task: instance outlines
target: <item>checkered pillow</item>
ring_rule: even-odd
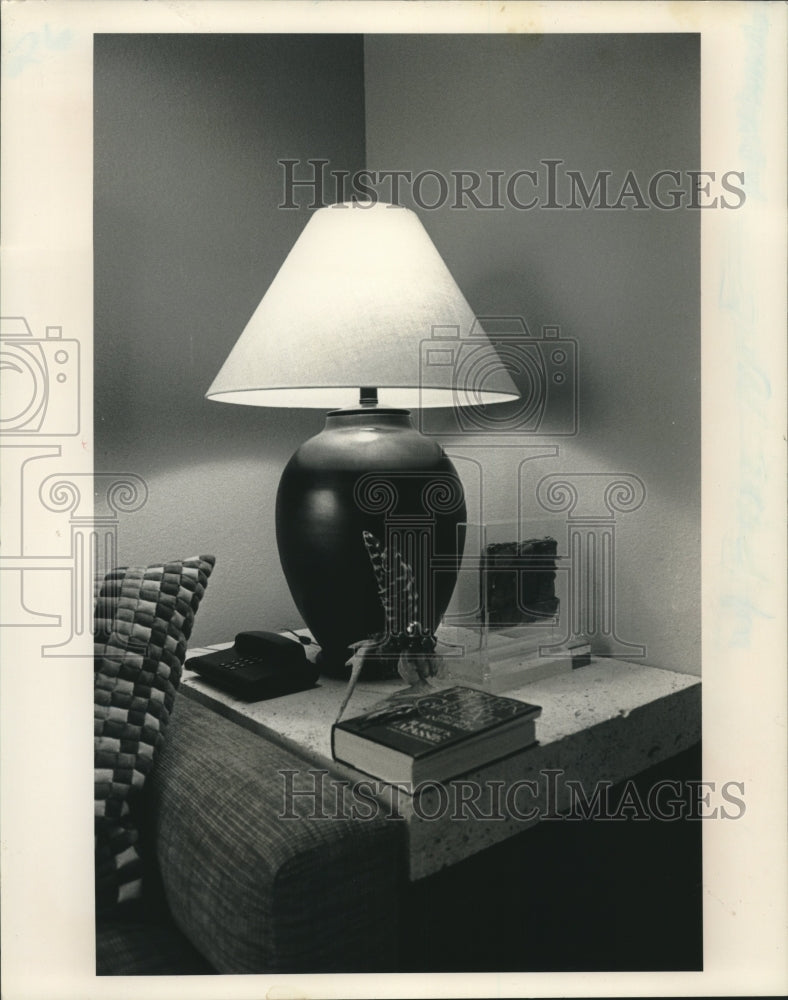
[[[96,890],[96,913],[105,913],[115,905],[141,896],[142,864],[139,851],[139,832],[134,813],[140,791],[161,745],[181,673],[194,618],[216,559],[212,556],[202,556],[141,568],[116,568],[106,576],[98,592],[95,611],[94,722]]]

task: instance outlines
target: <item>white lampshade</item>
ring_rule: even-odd
[[[357,405],[360,386],[378,387],[381,405],[415,407],[455,405],[455,367],[450,361],[460,344],[469,340],[489,353],[494,363],[485,365],[484,383],[474,388],[474,402],[485,404],[517,399],[520,394],[416,214],[408,209],[383,203],[352,202],[335,205],[314,212],[206,394],[209,399],[253,405],[327,408]]]

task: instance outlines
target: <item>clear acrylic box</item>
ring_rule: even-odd
[[[467,524],[463,561],[451,602],[437,631],[438,649],[451,680],[496,693],[574,669],[590,660],[590,647],[582,636],[573,636],[568,629],[568,614],[562,616],[562,605],[566,607],[566,574],[561,568],[560,542],[545,530],[544,523],[489,522],[485,524]]]

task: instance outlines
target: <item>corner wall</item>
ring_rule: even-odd
[[[242,629],[285,627],[298,618],[278,562],[274,529],[274,501],[281,469],[297,446],[323,426],[322,413],[268,410],[207,402],[203,395],[304,225],[309,212],[278,209],[284,191],[280,159],[331,158],[333,168],[356,171],[364,167],[363,64],[361,35],[95,35],[94,61],[95,471],[139,474],[147,481],[150,496],[142,511],[124,516],[119,527],[119,562],[136,564],[200,553],[215,553],[218,561],[192,637],[196,644],[229,638]]]
[[[526,522],[525,533],[554,533],[567,556],[569,513],[546,513],[536,498],[538,482],[555,473],[573,483],[581,494],[575,514],[614,522],[615,633],[623,641],[645,646],[645,663],[700,674],[700,211],[694,210],[515,209],[453,208],[451,198],[433,210],[414,206],[478,316],[521,315],[535,337],[543,326],[560,326],[561,336],[577,342],[579,403],[576,435],[563,438],[534,433],[508,439],[505,447],[451,448],[460,469],[470,469],[469,457],[482,465],[481,520]],[[367,166],[370,170],[436,171],[448,179],[452,171],[536,171],[542,182],[540,205],[545,203],[545,159],[562,160],[559,171],[578,170],[589,187],[599,171],[611,171],[611,188],[617,192],[630,169],[643,187],[658,170],[700,170],[700,48],[698,35],[372,35],[365,39]],[[645,501],[637,510],[611,512],[598,492],[619,473],[645,486]],[[437,183],[424,182],[420,200],[428,205],[441,202]],[[530,447],[558,445],[558,455],[540,458]],[[534,192],[525,178],[515,192],[527,204]],[[597,645],[609,651],[616,643],[599,635]],[[556,201],[568,202],[565,185]]]

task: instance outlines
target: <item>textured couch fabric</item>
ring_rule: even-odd
[[[405,829],[401,821],[380,816],[368,821],[332,816],[335,796],[331,784],[325,783],[320,818],[309,799],[292,802],[299,819],[281,819],[284,806],[282,770],[306,771],[310,764],[179,694],[166,740],[145,790],[145,802],[167,907],[182,934],[213,969],[222,973],[375,971],[397,968],[397,932],[403,887],[407,884],[404,859]]]
[[[163,910],[158,916],[150,913],[148,909],[143,912],[127,909],[120,914],[102,920],[97,927],[96,950],[96,975],[184,975],[211,974],[216,972],[207,961],[178,929],[168,914]]]

